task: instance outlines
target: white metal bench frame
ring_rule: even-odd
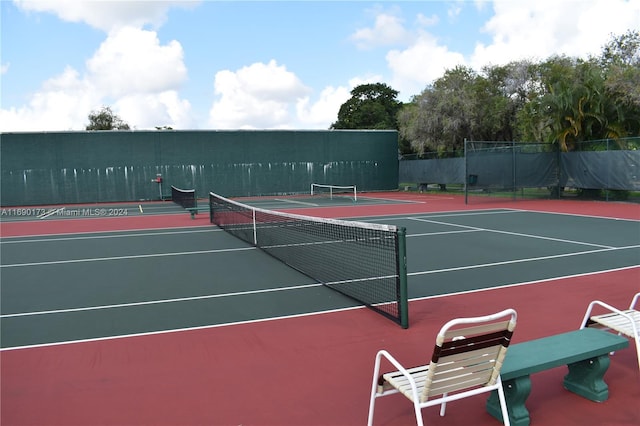
[[[589,304],[581,325],[581,328],[592,326],[612,330],[627,337],[635,340],[639,370],[640,368],[640,311],[636,310],[635,306],[640,298],[640,293],[636,293],[628,309],[624,310],[620,310],[610,305],[598,300],[593,301]],[[592,311],[597,305],[609,311],[603,314],[592,315]]]
[[[435,347],[430,364],[408,369],[385,350],[381,350],[376,354],[367,425],[372,426],[373,422],[375,402],[377,398],[397,393],[401,393],[413,403],[417,424],[423,426],[421,410],[430,406],[441,405],[440,415],[444,416],[447,402],[456,400],[487,392],[497,391],[499,398],[503,421],[506,426],[510,425],[505,396],[500,375],[500,371],[516,322],[517,314],[512,308],[494,314],[480,317],[455,319],[446,323],[437,335]],[[381,360],[386,360],[398,370],[380,375]]]

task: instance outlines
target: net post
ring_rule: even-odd
[[[214,217],[214,209],[213,196],[210,192],[209,195],[209,214],[210,222],[211,224],[215,224]]]
[[[252,209],[252,216],[253,236],[254,244],[257,248],[258,246],[257,236],[256,217],[256,210],[254,209]]]
[[[403,329],[407,329],[409,327],[408,302],[408,291],[407,268],[406,245],[406,228],[400,227],[397,232],[398,238],[398,263],[399,285],[399,308],[400,324]]]

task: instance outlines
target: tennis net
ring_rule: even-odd
[[[195,189],[189,190],[180,189],[173,186],[171,186],[171,198],[173,202],[185,208],[192,208],[197,207],[197,201],[195,191]]]
[[[329,197],[331,200],[335,197],[346,197],[351,198],[352,201],[357,201],[357,189],[355,185],[342,186],[334,185],[312,183],[310,192],[311,196],[322,196]]]
[[[404,328],[408,328],[408,310],[405,229],[397,226],[312,217],[254,208],[210,192],[210,221],[240,239],[261,249],[267,253],[324,285],[358,301],[398,323]]]

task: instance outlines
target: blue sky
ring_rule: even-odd
[[[349,98],[352,88],[362,83],[383,82],[399,91],[401,101],[407,101],[450,68],[463,64],[479,71],[483,65],[501,64],[520,59],[542,60],[556,53],[580,57],[598,54],[611,35],[640,28],[640,2],[629,0],[378,1],[232,1],[167,1],[1,0],[1,62],[0,131],[83,130],[89,113],[107,104],[136,130],[168,125],[177,129],[326,129],[336,120],[339,107]]]

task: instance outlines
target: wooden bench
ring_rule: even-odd
[[[185,210],[189,212],[191,216],[191,219],[195,219],[195,217],[198,213],[199,212],[208,212],[210,211],[210,207],[208,206],[204,207],[198,207],[186,208]]]
[[[516,344],[510,344],[501,372],[511,425],[516,426],[525,426],[530,424],[530,416],[525,404],[531,390],[530,374],[566,365],[568,366],[568,372],[563,381],[564,388],[592,401],[601,402],[608,398],[608,387],[603,378],[609,364],[609,353],[629,346],[629,341],[624,337],[596,329],[587,328]],[[502,421],[501,412],[497,393],[493,392],[487,401],[486,408],[491,415]]]

